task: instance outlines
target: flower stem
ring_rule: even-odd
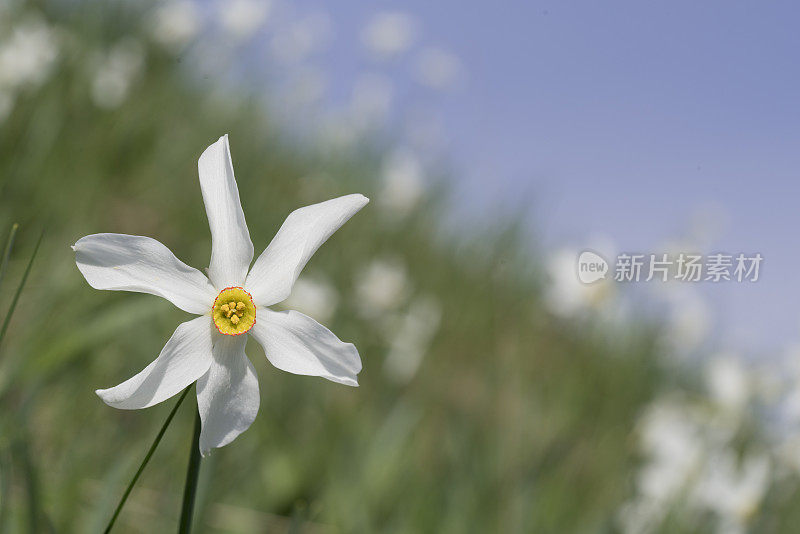
[[[139,477],[159,444],[165,432],[183,401],[192,387],[188,386],[184,391],[171,411],[161,428],[136,473],[130,482],[115,510],[113,515],[103,533],[108,534],[111,530],[127,499]]]
[[[191,447],[183,498],[182,511],[178,530],[179,534],[190,534],[199,473],[199,470],[201,458],[199,446],[199,440],[201,428],[201,418],[200,420],[199,410],[196,414],[193,437]]]

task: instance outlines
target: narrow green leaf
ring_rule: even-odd
[[[195,413],[195,422],[185,485],[178,534],[190,534],[192,526],[194,508],[201,457],[199,446],[199,439],[201,431],[201,422],[199,410]]]
[[[37,254],[43,238],[44,232],[42,231],[38,239],[33,252],[29,260],[23,275],[18,286],[2,325],[0,329],[0,345],[1,345],[7,331],[11,319],[32,267],[35,258]]]
[[[2,281],[5,275],[9,259],[13,246],[15,239],[19,226],[16,222],[12,226],[8,236],[2,259],[0,262],[0,286],[2,286]]]
[[[127,487],[114,512],[107,526],[104,531],[104,534],[108,534],[111,530],[117,519],[125,503],[135,484],[155,451],[168,427],[186,396],[191,389],[189,385],[184,391],[171,411],[161,428],[134,476]]]

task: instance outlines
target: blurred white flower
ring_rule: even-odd
[[[748,455],[740,463],[730,449],[717,452],[709,457],[693,494],[695,504],[712,511],[718,516],[718,533],[732,533],[745,532],[747,525],[758,509],[769,486],[770,476],[770,459],[763,455]]]
[[[408,310],[403,316],[397,329],[390,342],[389,352],[385,361],[383,369],[385,374],[396,383],[403,384],[411,380],[417,372],[430,344],[433,337],[438,329],[441,317],[441,306],[433,297],[417,297],[411,303]]]
[[[38,16],[30,15],[15,25],[9,37],[0,43],[0,88],[12,90],[38,86],[46,79],[58,55],[58,44],[55,32]]]
[[[414,73],[417,80],[422,85],[439,90],[443,90],[451,88],[462,73],[462,65],[457,56],[445,50],[438,48],[427,48],[421,51],[415,62],[414,69]]]
[[[396,148],[384,158],[381,174],[382,180],[382,188],[378,198],[380,203],[389,213],[402,216],[408,214],[418,203],[424,192],[423,171],[421,162],[414,152],[407,148]]]
[[[642,499],[625,502],[618,511],[617,518],[620,529],[626,534],[644,534],[652,532],[656,530],[657,522],[661,520],[661,517],[664,513],[660,504],[653,501]]]
[[[323,323],[328,322],[333,316],[339,303],[339,296],[335,288],[325,279],[318,277],[301,276],[296,282],[288,299],[281,304],[284,308],[296,310],[306,314]]]
[[[355,81],[352,93],[350,109],[356,127],[361,130],[365,130],[381,126],[386,122],[391,110],[394,97],[394,89],[391,81],[386,75],[368,73],[360,75]]]
[[[249,38],[261,27],[271,11],[272,5],[272,0],[223,0],[218,2],[217,8],[222,27],[229,35],[237,39],[243,40]]]
[[[412,45],[417,33],[417,24],[414,18],[408,14],[400,12],[383,12],[374,16],[367,24],[363,30],[361,36],[362,42],[369,51],[376,56],[383,59],[395,56],[405,51]]]
[[[144,48],[138,41],[129,38],[122,41],[113,47],[104,58],[100,59],[95,71],[91,86],[91,98],[98,107],[107,108],[117,107],[125,100],[128,95],[131,84],[141,71],[144,64]]]
[[[772,433],[776,442],[775,447],[777,456],[784,465],[796,473],[800,473],[800,362],[800,345],[795,344],[786,349],[786,365],[775,372],[780,374],[780,392],[773,396],[773,402],[772,406],[776,415],[775,427]]]
[[[401,260],[395,258],[391,259],[377,259],[372,261],[365,271],[358,276],[355,286],[356,295],[361,312],[368,317],[376,317],[399,306],[407,296],[409,292],[409,281],[405,266]]]
[[[677,496],[686,489],[687,485],[700,467],[704,451],[704,445],[700,430],[690,414],[688,406],[668,400],[658,401],[646,411],[641,430],[641,447],[647,462],[637,478],[637,487],[641,495],[654,501],[666,503]]]
[[[95,391],[111,407],[130,410],[150,407],[174,396],[195,382],[201,429],[198,446],[203,455],[234,440],[253,423],[260,405],[259,385],[255,370],[244,350],[250,335],[263,349],[268,360],[277,368],[294,374],[317,376],[355,387],[362,364],[355,346],[344,342],[319,323],[298,311],[273,311],[270,307],[288,298],[299,275],[315,251],[351,217],[369,202],[363,195],[352,194],[298,209],[290,214],[262,254],[252,263],[254,250],[241,205],[226,135],[203,152],[198,162],[201,189],[212,237],[210,265],[204,274],[178,260],[167,247],[152,238],[118,234],[96,234],[83,237],[73,246],[77,267],[94,289],[148,293],[165,298],[182,310],[200,316],[179,325],[157,358],[140,373],[114,387]]]
[[[800,425],[800,384],[797,377],[795,377],[788,386],[788,390],[781,402],[781,410],[782,414],[786,420],[786,422],[794,426]]]
[[[707,448],[702,423],[698,421],[697,412],[681,398],[663,397],[654,401],[647,409],[638,423],[639,446],[644,462],[636,477],[636,495],[620,509],[618,519],[624,532],[634,534],[659,531],[658,526],[670,513],[690,492],[702,467]]]
[[[733,426],[720,419],[701,402],[696,404],[679,397],[663,397],[653,402],[640,422],[640,448],[645,461],[637,477],[637,496],[620,509],[619,519],[625,531],[633,533],[659,532],[665,518],[696,527],[697,521],[711,513],[716,523],[716,532],[727,533],[747,532],[747,525],[756,512],[771,483],[772,461],[766,453],[748,452],[741,458],[734,441],[739,423]],[[722,396],[732,398],[734,404],[741,402],[741,393],[730,384],[741,379],[731,377],[740,372],[727,363],[719,365],[716,379],[725,384],[716,387],[723,391]]]
[[[151,16],[149,27],[151,34],[155,41],[174,53],[178,53],[190,43],[200,31],[201,19],[199,8],[193,0],[170,0],[156,8]]]
[[[612,277],[608,276],[591,284],[585,284],[580,281],[577,274],[578,251],[570,249],[561,249],[549,256],[546,267],[549,279],[545,292],[545,301],[551,311],[556,314],[567,317],[575,315],[593,308],[599,308],[608,304],[613,296],[614,292]]]
[[[773,448],[775,456],[781,464],[796,474],[800,474],[800,434],[789,429],[785,429],[783,435],[779,436],[777,442]]]
[[[321,50],[327,43],[332,35],[333,23],[329,15],[324,12],[315,12],[276,30],[271,42],[271,49],[274,56],[280,61],[287,63],[295,63],[306,59],[311,55]]]
[[[739,358],[728,354],[723,354],[713,359],[706,368],[706,377],[707,387],[713,401],[720,407],[730,413],[740,413],[745,407],[751,397],[752,385],[747,372]]]

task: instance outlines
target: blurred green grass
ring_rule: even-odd
[[[384,217],[376,201],[340,230],[309,264],[307,272],[326,275],[340,295],[340,304],[327,326],[360,349],[364,365],[358,390],[272,369],[254,342],[246,349],[260,376],[262,403],[258,419],[245,434],[204,461],[197,520],[198,532],[615,532],[615,512],[630,494],[637,456],[630,432],[641,407],[650,400],[660,379],[653,331],[644,323],[604,336],[590,320],[571,321],[553,318],[543,305],[541,269],[515,216],[488,226],[478,221],[459,231],[445,230],[447,187],[445,182],[401,221]],[[94,291],[81,278],[69,246],[86,233],[115,232],[152,236],[168,246],[185,262],[201,269],[209,262],[210,238],[197,179],[196,162],[201,150],[228,132],[243,206],[258,255],[291,209],[350,192],[377,195],[381,142],[346,152],[333,152],[293,142],[245,90],[226,95],[226,101],[182,70],[179,59],[147,44],[147,65],[128,98],[118,109],[102,110],[92,103],[84,68],[88,54],[140,29],[141,14],[120,4],[54,2],[37,5],[51,22],[70,32],[53,73],[40,88],[19,94],[11,113],[0,125],[0,231],[21,224],[0,306],[4,309],[42,227],[47,231],[40,254],[0,354],[2,525],[8,531],[92,532],[100,529],[174,401],[135,413],[106,407],[92,391],[119,383],[149,363],[185,315],[157,297]],[[441,323],[416,375],[400,385],[382,370],[389,348],[382,325],[358,312],[357,278],[375,258],[401,258],[414,294],[433,298],[441,308]],[[191,431],[192,409],[182,408],[119,519],[119,532],[163,532],[175,527]]]

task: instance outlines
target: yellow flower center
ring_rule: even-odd
[[[212,309],[212,317],[215,325],[219,332],[225,335],[240,335],[249,331],[254,325],[256,321],[256,308],[250,294],[241,287],[230,287],[222,290],[215,300]]]

